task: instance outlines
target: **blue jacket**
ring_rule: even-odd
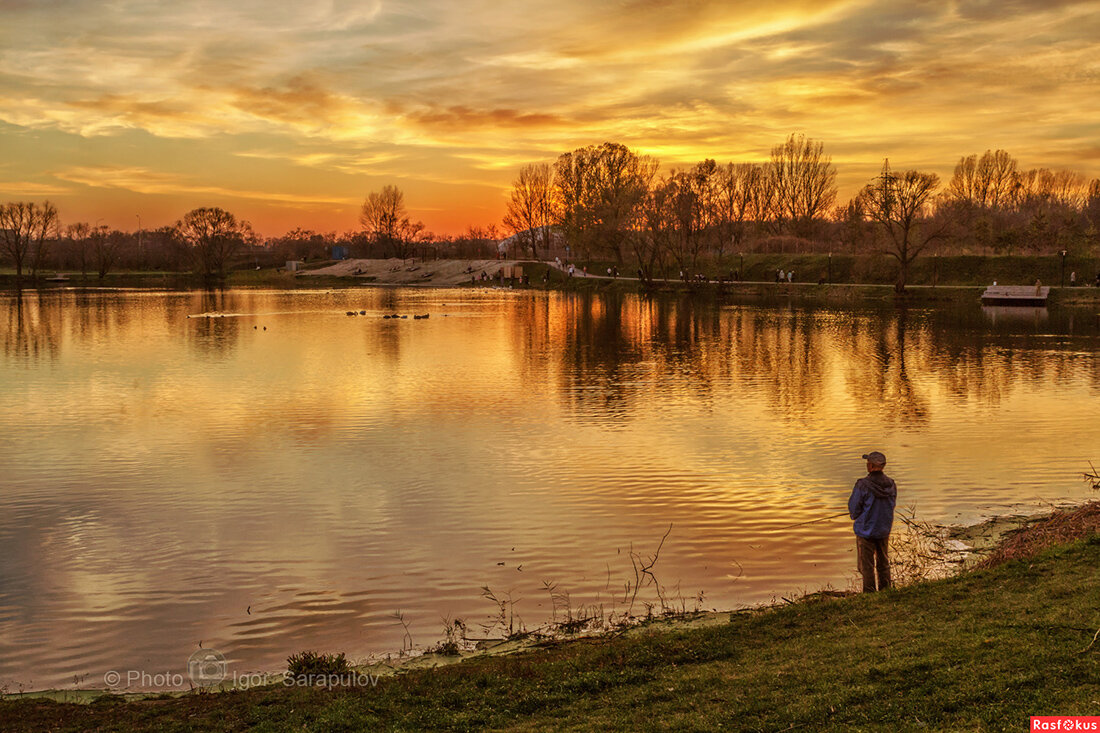
[[[893,515],[896,503],[897,489],[895,482],[881,471],[873,471],[856,482],[848,503],[849,515],[854,520],[853,529],[857,536],[868,539],[880,539],[888,536],[892,528]]]

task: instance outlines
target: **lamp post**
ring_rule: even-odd
[[[1065,263],[1067,252],[1065,249],[1060,252],[1061,256],[1061,283],[1060,287],[1064,288],[1065,278]]]
[[[743,251],[739,255],[739,280],[744,281],[745,274],[744,271],[744,264]]]
[[[138,225],[138,244],[139,256],[138,269],[142,270],[144,266],[144,253],[142,233],[143,232],[142,227],[140,214],[135,214]]]
[[[831,251],[828,255],[828,282],[831,286],[832,277],[831,279],[831,265],[832,255]]]

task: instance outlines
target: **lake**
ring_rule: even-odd
[[[985,311],[977,304],[936,309],[798,307],[787,303],[723,305],[706,300],[534,292],[365,288],[344,290],[181,292],[63,291],[0,299],[0,688],[102,687],[105,672],[181,673],[198,645],[224,653],[231,671],[280,670],[297,650],[342,651],[355,660],[439,641],[446,620],[465,619],[471,637],[500,636],[485,588],[504,601],[511,623],[533,629],[580,606],[601,606],[605,614],[624,614],[635,575],[630,556],[650,558],[668,532],[652,571],[669,606],[728,609],[763,603],[806,590],[855,587],[854,544],[850,522],[842,518],[798,525],[842,512],[867,450],[883,450],[900,490],[899,504],[927,521],[954,523],[1090,496],[1079,475],[1100,457],[1098,329],[1092,310]],[[649,586],[634,601],[635,615],[660,601]]]

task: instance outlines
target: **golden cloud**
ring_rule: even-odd
[[[72,188],[45,183],[22,181],[11,181],[9,182],[0,182],[0,194],[22,198],[22,197],[33,198],[55,196],[71,192]]]
[[[1029,166],[1078,167],[1095,176],[1100,123],[1087,101],[1100,96],[1100,18],[1093,3],[1011,0],[1011,12],[993,12],[982,2],[886,4],[841,0],[783,0],[757,5],[706,0],[628,0],[607,4],[565,0],[556,3],[422,0],[410,6],[337,0],[318,4],[249,0],[199,9],[188,3],[153,0],[137,3],[25,3],[7,16],[0,62],[0,121],[19,129],[57,133],[34,154],[20,157],[8,177],[49,187],[51,170],[73,184],[168,196],[215,195],[288,205],[345,206],[354,201],[336,192],[397,180],[413,201],[420,189],[438,205],[444,185],[468,203],[464,189],[475,184],[494,198],[511,177],[506,171],[586,145],[615,139],[678,166],[710,156],[721,160],[759,160],[791,131],[822,139],[845,165],[840,178],[855,185],[887,155],[948,174],[959,156],[993,147],[1007,148]],[[209,174],[167,173],[154,161],[177,162],[184,147],[208,157],[237,156],[240,169],[254,172],[229,185]],[[303,166],[322,193],[304,189]]]
[[[181,176],[139,167],[98,166],[94,167],[73,167],[54,172],[55,176],[60,179],[95,188],[113,188],[143,194],[174,196],[197,194],[234,199],[244,199],[293,205],[355,205],[357,200],[349,198],[306,195],[257,190],[233,189],[191,182]]]

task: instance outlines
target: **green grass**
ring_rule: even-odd
[[[756,613],[734,614],[728,624],[694,629],[649,629],[608,638],[572,642],[506,657],[481,657],[453,666],[412,672],[380,680],[377,687],[332,690],[276,688],[133,702],[104,698],[90,705],[30,700],[0,701],[0,729],[106,730],[240,730],[478,729],[483,728],[619,730],[919,730],[1024,730],[1031,714],[1092,714],[1100,703],[1100,645],[1082,654],[1100,623],[1100,590],[1095,581],[1100,558],[1100,535],[1048,551],[1037,558],[881,594],[804,602]]]
[[[730,272],[744,268],[744,280],[774,282],[777,269],[794,272],[794,282],[817,283],[822,279],[839,284],[860,284],[893,285],[897,280],[898,264],[894,258],[881,254],[865,255],[789,254],[746,254],[742,257],[727,254],[719,261],[704,260],[690,272],[699,272],[713,278],[720,275],[728,278]],[[1059,286],[1061,282],[1062,264],[1059,256],[953,255],[941,257],[929,256],[918,258],[911,266],[907,284],[926,285],[984,286],[992,283],[1026,285],[1040,279],[1044,285]],[[1065,282],[1068,287],[1071,272],[1076,271],[1079,285],[1091,284],[1100,266],[1100,257],[1071,257],[1066,259]],[[584,262],[592,273],[603,274],[610,263],[599,261]],[[668,271],[655,273],[658,278],[678,279],[679,266],[669,266]],[[621,275],[634,277],[637,266],[629,265],[620,266]]]

